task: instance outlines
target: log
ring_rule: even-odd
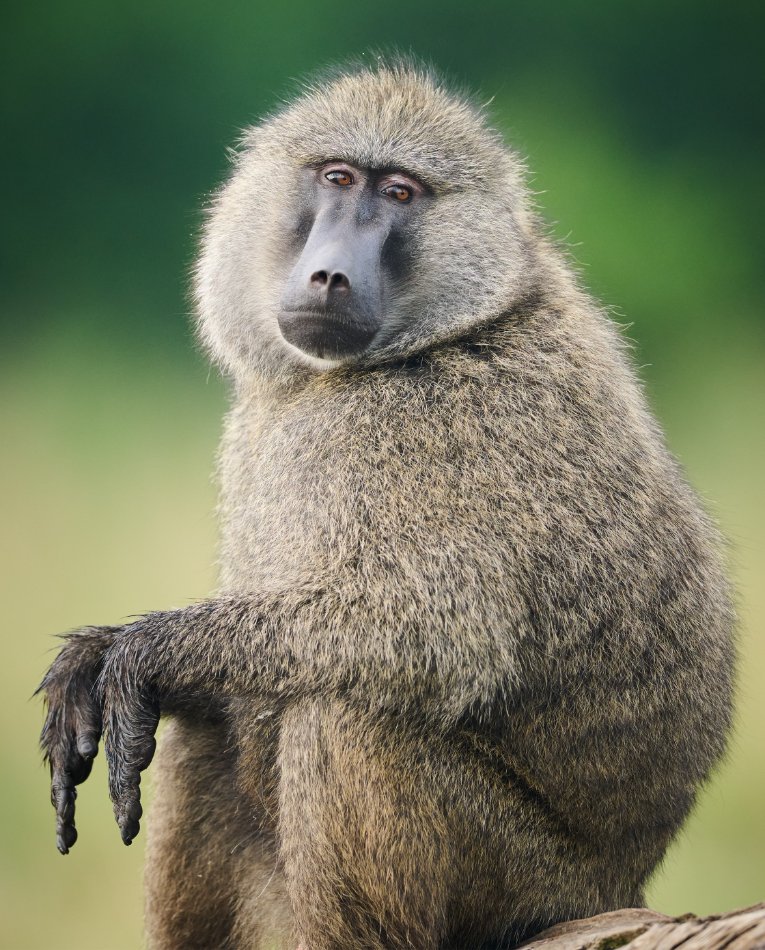
[[[614,950],[619,947],[628,950],[720,950],[765,950],[765,902],[751,907],[718,915],[703,917],[688,914],[672,918],[647,909],[633,908],[615,911],[588,918],[561,923],[538,934],[522,945],[523,950]]]

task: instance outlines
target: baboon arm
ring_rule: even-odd
[[[320,590],[278,598],[215,600],[172,611],[152,613],[122,629],[106,653],[99,679],[111,795],[123,840],[129,844],[138,832],[140,815],[140,773],[149,765],[155,749],[154,736],[160,713],[188,704],[195,707],[220,696],[266,695],[277,706],[295,697],[316,694],[374,695],[400,714],[404,704],[416,704],[435,718],[449,719],[468,708],[476,709],[490,695],[492,684],[480,683],[477,673],[466,686],[464,670],[490,670],[495,678],[500,667],[496,656],[465,656],[464,647],[442,635],[431,645],[407,629],[400,637],[374,629],[358,629],[368,615],[363,606]]]

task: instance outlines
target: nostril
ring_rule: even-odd
[[[331,274],[325,270],[318,270],[311,275],[310,282],[311,286],[318,290],[341,291],[350,289],[350,282],[347,275],[339,271],[334,271]]]

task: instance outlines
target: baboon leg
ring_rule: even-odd
[[[492,797],[501,793],[461,751],[387,723],[378,726],[335,702],[316,700],[289,711],[284,717],[280,745],[280,844],[287,886],[295,913],[301,946],[308,950],[378,950],[396,948],[419,950],[480,946],[494,935],[497,915],[501,932],[506,932],[503,915],[506,870],[493,867],[493,852],[506,864],[503,842],[490,838],[496,832],[494,815],[508,814]],[[480,932],[464,931],[463,921],[479,920]]]
[[[242,879],[240,884],[236,920],[233,932],[232,945],[237,950],[296,950],[298,939],[295,928],[295,922],[283,872],[279,863],[279,856],[272,837],[263,838],[251,843],[241,854]]]
[[[417,811],[409,810],[415,796],[406,794],[405,784],[390,781],[391,765],[383,736],[350,721],[350,715],[338,704],[316,700],[300,704],[284,715],[280,740],[279,763],[279,824],[281,852],[288,889],[303,950],[368,950],[404,946],[421,950],[434,950],[438,945],[433,936],[444,913],[444,885],[451,873],[427,844],[438,832],[440,817],[427,803],[417,800]]]
[[[236,862],[231,857],[238,840],[247,837],[246,809],[236,788],[234,755],[230,751],[226,728],[223,723],[197,722],[182,718],[172,718],[166,725],[160,740],[155,768],[155,792],[148,823],[147,859],[145,877],[146,926],[148,946],[153,950],[201,950],[233,948],[232,934],[236,909]]]
[[[151,950],[293,950],[297,944],[292,913],[275,843],[275,821],[266,815],[262,800],[254,800],[243,793],[237,770],[235,748],[225,723],[198,722],[178,717],[168,721],[160,740],[156,766],[156,788],[148,824],[147,865],[145,878],[147,943]]]

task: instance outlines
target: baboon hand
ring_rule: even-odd
[[[98,694],[102,703],[106,754],[109,776],[109,791],[123,842],[129,846],[138,833],[142,814],[140,795],[141,772],[150,764],[156,747],[155,734],[159,720],[160,706],[156,683],[149,674],[150,638],[142,621],[123,627],[105,657],[98,685]]]
[[[66,855],[77,839],[74,817],[75,812],[76,786],[88,779],[97,750],[102,728],[101,709],[95,695],[95,683],[106,651],[119,628],[109,627],[89,627],[66,636],[66,643],[47,672],[36,692],[43,694],[48,709],[39,741],[51,773],[51,800],[56,812],[56,841],[58,850]]]

